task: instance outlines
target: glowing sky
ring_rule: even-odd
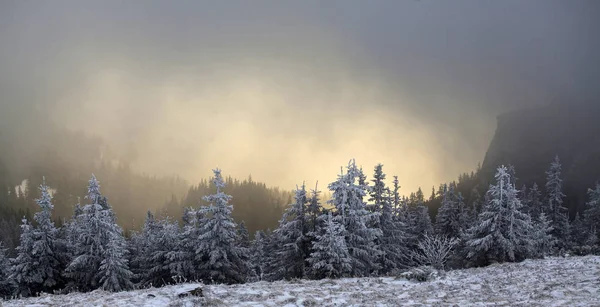
[[[592,1],[255,1],[3,1],[0,5],[0,106],[5,124],[20,117],[19,108],[32,105],[66,127],[100,135],[140,170],[151,174],[179,174],[193,181],[210,175],[210,168],[219,165],[228,176],[245,177],[251,173],[255,179],[290,189],[305,179],[311,186],[317,179],[324,183],[333,180],[341,167],[352,157],[371,174],[373,166],[380,161],[389,175],[398,174],[405,192],[454,179],[461,172],[473,170],[484,155],[495,128],[495,115],[514,108],[550,102],[557,95],[589,88],[598,71],[591,63],[597,59],[598,2]]]

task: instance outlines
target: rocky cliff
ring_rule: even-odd
[[[497,130],[483,162],[481,175],[488,180],[492,178],[495,168],[502,164],[512,164],[516,167],[519,188],[524,184],[530,185],[536,182],[542,187],[545,182],[545,172],[555,155],[559,156],[563,165],[564,192],[567,196],[566,203],[570,210],[571,218],[578,211],[582,211],[587,200],[586,191],[600,179],[600,103],[590,103],[574,102],[570,103],[556,103],[546,106],[520,110],[498,116]]]

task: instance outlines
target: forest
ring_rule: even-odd
[[[401,197],[399,180],[394,175],[390,184],[381,164],[375,165],[371,179],[352,159],[334,182],[329,183],[326,188],[331,194],[331,199],[324,201],[318,186],[312,189],[300,184],[295,190],[275,228],[256,230],[252,239],[247,225],[234,219],[236,211],[234,189],[246,186],[264,186],[249,179],[243,183],[224,177],[220,169],[213,170],[213,177],[190,190],[190,201],[203,194],[202,201],[182,209],[179,217],[148,211],[142,227],[126,236],[108,199],[101,190],[101,185],[94,174],[88,182],[86,196],[75,207],[70,218],[59,224],[53,218],[55,200],[43,176],[40,184],[33,218],[23,217],[16,254],[12,257],[4,247],[0,254],[0,290],[3,297],[28,296],[49,293],[85,292],[94,290],[121,291],[135,288],[156,287],[190,281],[231,284],[258,281],[380,276],[396,276],[414,267],[432,267],[439,270],[456,269],[556,255],[599,253],[598,226],[600,219],[600,183],[589,189],[586,209],[571,219],[564,204],[562,167],[558,155],[545,172],[545,182],[517,189],[517,172],[513,166],[499,166],[488,187],[484,188],[478,182],[478,172],[460,176],[458,182],[443,184],[426,199],[422,191]],[[464,197],[463,190],[470,187],[469,197]],[[260,215],[274,212],[255,212]]]

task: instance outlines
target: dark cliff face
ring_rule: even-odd
[[[542,187],[545,183],[545,172],[556,154],[560,157],[563,169],[564,192],[567,196],[566,203],[572,215],[577,211],[582,211],[587,200],[586,191],[600,180],[600,103],[563,103],[528,109],[519,110],[499,116],[497,129],[482,165],[482,179],[488,180],[492,178],[497,166],[503,164],[513,164],[516,170],[518,188],[525,184],[529,187],[535,182]]]

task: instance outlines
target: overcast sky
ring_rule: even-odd
[[[442,1],[420,0],[396,1],[59,1],[0,1],[0,118],[6,123],[21,121],[31,106],[68,128],[101,135],[145,172],[160,174],[180,174],[193,181],[210,175],[210,167],[221,166],[225,173],[240,177],[252,173],[253,177],[288,189],[301,182],[332,181],[340,166],[353,157],[371,173],[374,163],[383,162],[389,175],[398,174],[405,189],[410,191],[456,178],[460,172],[473,170],[483,158],[496,126],[495,115],[515,108],[549,103],[556,97],[571,97],[598,87],[600,1],[533,1]]]

